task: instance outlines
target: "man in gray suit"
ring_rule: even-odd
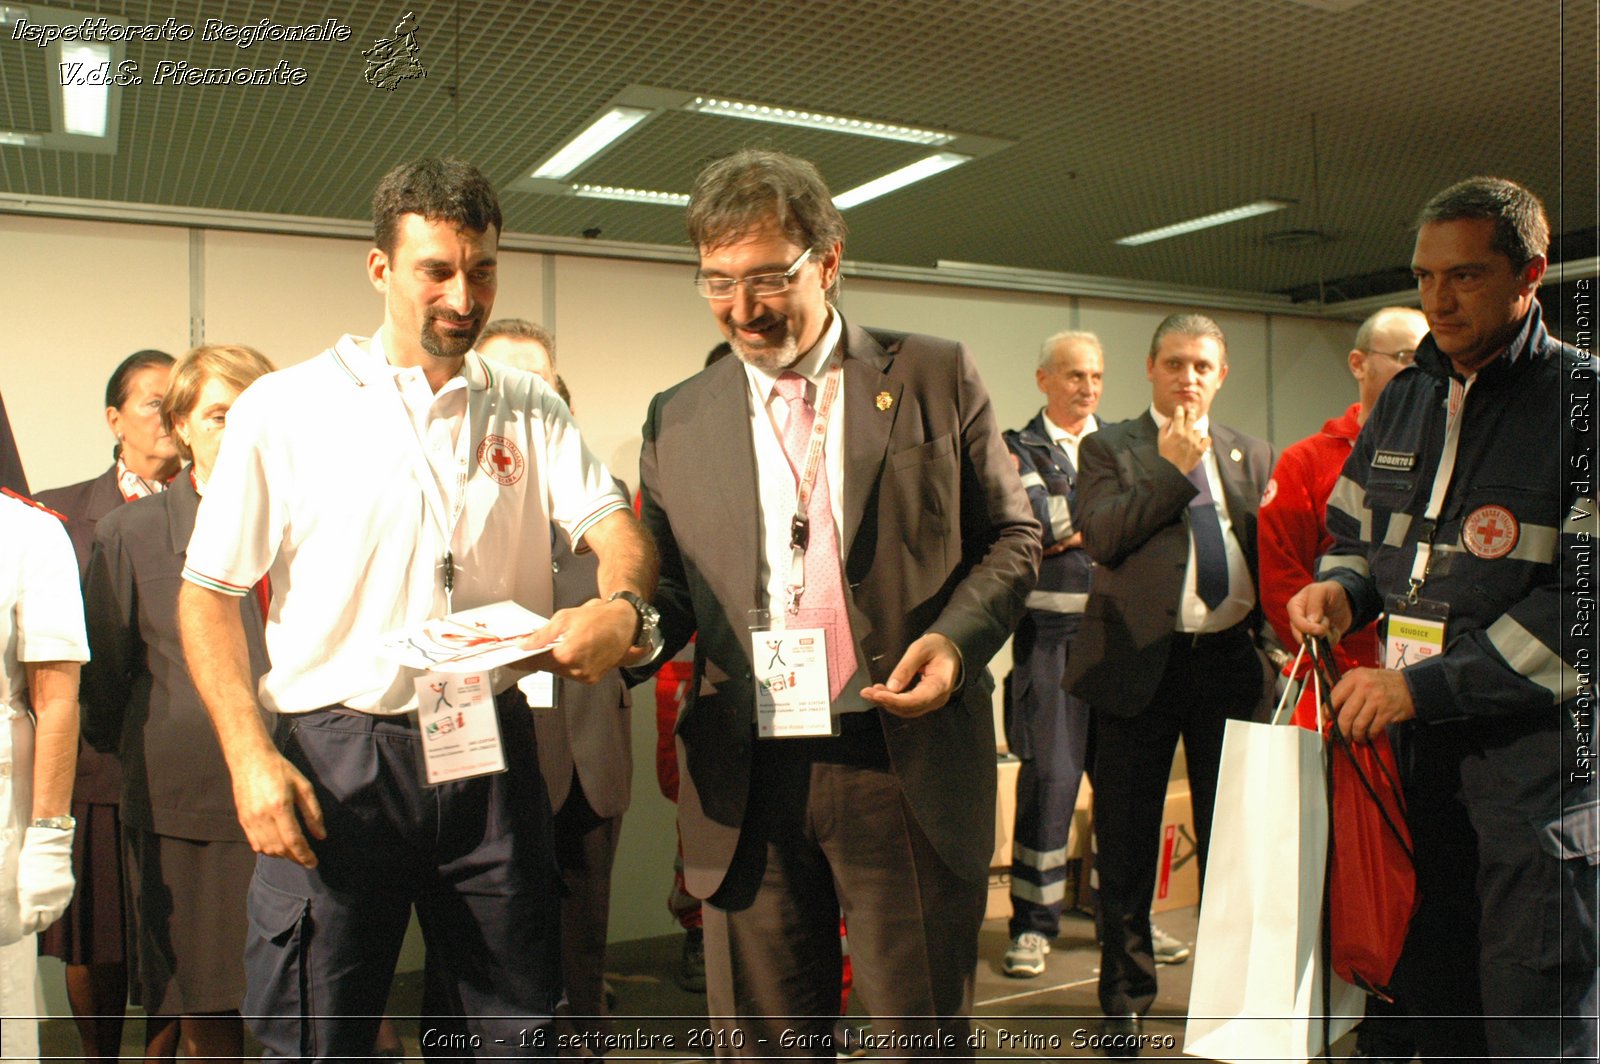
[[[1155,882],[1165,791],[1177,740],[1183,737],[1202,876],[1225,719],[1250,717],[1263,692],[1263,664],[1255,645],[1263,626],[1257,600],[1255,517],[1274,459],[1268,444],[1210,421],[1210,406],[1228,373],[1225,336],[1215,322],[1197,313],[1165,318],[1154,334],[1146,366],[1153,397],[1149,412],[1084,438],[1080,453],[1077,517],[1087,551],[1097,564],[1084,622],[1068,661],[1063,686],[1093,707],[1097,748],[1093,773],[1102,958],[1099,992],[1111,1056],[1136,1056],[1143,1043],[1140,1019],[1155,1000],[1156,981],[1149,915]]]
[[[1041,559],[1039,533],[971,359],[956,341],[868,330],[844,321],[828,299],[838,280],[845,226],[813,165],[778,153],[746,150],[712,163],[697,179],[687,218],[699,256],[698,287],[735,354],[655,398],[642,435],[643,520],[660,546],[664,576],[656,598],[668,657],[698,630],[691,692],[679,718],[680,820],[688,888],[704,900],[708,1009],[730,1056],[792,1055],[829,1060],[839,992],[841,907],[848,923],[855,984],[877,1018],[872,1032],[916,1056],[964,1055],[993,828],[996,783],[989,661],[1021,616]],[[808,649],[825,662],[825,676],[786,666],[773,674],[775,657]]]

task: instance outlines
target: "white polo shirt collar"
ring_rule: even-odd
[[[367,386],[392,381],[405,370],[388,362],[384,340],[384,329],[380,327],[370,338],[344,334],[333,347],[334,358],[357,386]],[[489,365],[474,349],[466,354],[458,374],[465,377],[469,389],[476,392],[489,388],[494,382],[494,374]]]

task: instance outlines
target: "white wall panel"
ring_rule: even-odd
[[[188,233],[181,229],[0,214],[0,290],[5,291],[7,309],[4,340],[0,342],[0,385],[31,488],[38,491],[95,477],[110,464],[113,440],[103,415],[106,380],[122,359],[138,349],[155,348],[179,355],[188,343]]]
[[[341,334],[370,335],[382,321],[382,299],[366,279],[365,262],[369,240],[288,236],[260,233],[207,231],[204,244],[203,337],[208,343],[241,343],[258,349],[281,368],[305,361],[333,344]]]
[[[1274,316],[1272,320],[1274,428],[1278,450],[1317,431],[1326,420],[1336,416],[1357,398],[1357,388],[1346,363],[1358,325],[1352,322]]]
[[[705,301],[691,286],[692,271],[685,265],[559,256],[554,267],[558,371],[568,385],[580,425],[592,450],[634,490],[638,487],[637,463],[643,422],[652,396],[700,370],[708,350],[722,339]]]
[[[846,278],[842,308],[847,319],[858,325],[870,325],[898,331],[913,331],[959,340],[967,345],[990,394],[1000,428],[1020,428],[1044,403],[1034,379],[1040,343],[1045,337],[1071,327],[1073,310],[1071,297],[970,288],[940,288],[889,281],[851,280]]]

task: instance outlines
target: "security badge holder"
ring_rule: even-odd
[[[841,369],[838,355],[831,361],[796,488],[796,509],[790,524],[790,562],[784,610],[753,609],[747,613],[751,637],[757,738],[831,737],[840,735],[839,720],[831,711],[827,632],[835,620],[832,608],[799,608],[805,589],[805,554],[810,540],[809,500],[822,464],[827,421],[838,392]]]
[[[534,656],[521,641],[546,622],[544,618],[509,600],[448,614],[384,635],[383,653],[399,665],[419,672],[414,681],[423,755],[419,769],[422,783],[432,786],[506,770],[506,764],[494,698],[493,679],[496,669]]]
[[[1475,376],[1464,382],[1451,378],[1448,394],[1446,432],[1430,495],[1421,519],[1413,523],[1414,540],[1412,565],[1406,593],[1385,596],[1386,616],[1382,630],[1384,668],[1399,670],[1441,654],[1445,646],[1449,608],[1448,603],[1422,598],[1420,593],[1431,571],[1435,539],[1456,462],[1464,403]]]
[[[825,627],[789,627],[781,610],[775,618],[770,610],[759,609],[748,611],[751,638],[757,735],[764,739],[838,736],[838,718],[831,713]],[[805,614],[818,611],[795,611],[797,622]]]
[[[1449,610],[1448,603],[1422,598],[1418,595],[1419,585],[1414,582],[1407,593],[1386,596],[1386,616],[1383,626],[1383,668],[1399,670],[1440,654],[1444,651]]]
[[[489,672],[447,673],[429,671],[415,680],[418,702],[417,713],[422,742],[422,782],[430,787],[474,777],[505,771],[506,765]]]

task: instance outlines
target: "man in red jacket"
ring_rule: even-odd
[[[1315,579],[1316,560],[1333,545],[1325,523],[1326,503],[1358,434],[1380,393],[1393,377],[1411,364],[1417,347],[1429,326],[1418,309],[1390,306],[1376,311],[1360,326],[1347,363],[1358,386],[1359,398],[1340,416],[1326,422],[1320,431],[1283,449],[1260,504],[1258,523],[1261,602],[1267,617],[1286,649],[1300,643],[1290,624],[1285,604],[1296,591]],[[1360,666],[1377,667],[1379,658],[1376,634],[1371,626],[1342,638],[1334,651],[1341,671]]]

